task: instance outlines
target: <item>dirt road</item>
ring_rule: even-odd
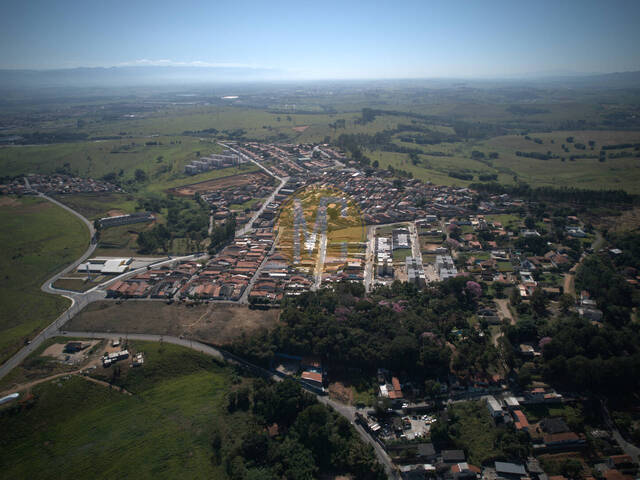
[[[511,325],[515,325],[515,319],[514,319],[508,304],[509,299],[495,299],[494,301],[498,309],[498,313],[500,318],[504,320],[504,319],[508,319]]]

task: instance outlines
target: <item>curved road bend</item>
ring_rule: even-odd
[[[89,303],[96,300],[104,297],[104,292],[94,292],[87,294],[83,294],[53,288],[52,285],[60,276],[64,275],[75,268],[93,253],[97,245],[93,242],[95,231],[92,223],[76,211],[56,200],[44,194],[40,193],[37,195],[57,205],[71,213],[80,219],[87,226],[90,236],[90,242],[88,247],[81,257],[76,260],[49,279],[41,286],[41,290],[50,294],[60,294],[71,300],[71,306],[64,312],[52,323],[40,332],[30,343],[26,345],[4,363],[0,368],[0,378],[4,377],[10,371],[18,365],[45,340],[54,335],[57,330],[67,321]]]
[[[41,288],[44,292],[54,294],[62,292],[71,294],[73,292],[67,292],[63,290],[53,288],[52,284],[61,277],[77,267],[81,263],[91,256],[97,247],[97,243],[94,243],[95,233],[95,228],[91,222],[78,212],[56,200],[44,194],[40,193],[38,196],[47,200],[55,204],[71,213],[80,219],[87,227],[89,231],[90,239],[89,246],[82,256],[49,279],[43,284]]]
[[[186,338],[153,334],[140,334],[116,332],[107,333],[101,332],[77,332],[65,331],[58,334],[63,336],[107,339],[112,338],[125,338],[129,340],[150,341],[161,341],[189,348],[213,357],[219,360],[234,364],[238,364],[261,372],[275,381],[282,381],[282,377],[276,375],[258,366],[234,356],[233,357],[225,352],[206,344]],[[390,458],[380,444],[373,439],[355,420],[356,408],[332,400],[327,396],[314,394],[320,402],[331,407],[337,412],[350,421],[362,439],[373,447],[377,458],[384,467],[389,478],[397,478],[397,473]]]

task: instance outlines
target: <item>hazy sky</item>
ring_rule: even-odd
[[[640,1],[590,0],[566,1],[515,0],[505,1],[477,0],[460,1],[400,0],[339,1],[215,0],[202,1],[132,0],[3,0],[0,19],[0,68],[57,68],[146,64],[195,64],[245,66],[273,69],[272,76],[282,78],[382,78],[500,76],[525,74],[640,70]]]

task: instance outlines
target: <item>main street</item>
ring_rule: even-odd
[[[269,204],[273,203],[275,197],[288,181],[290,177],[280,177],[278,176],[266,167],[252,158],[226,144],[218,143],[223,147],[233,152],[245,160],[254,164],[264,171],[269,175],[279,181],[280,183],[268,198],[263,203],[261,208],[253,214],[249,221],[242,227],[236,231],[236,236],[243,236],[253,228],[253,224]]]

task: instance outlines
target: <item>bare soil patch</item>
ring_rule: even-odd
[[[250,334],[261,329],[274,327],[279,320],[280,309],[260,310],[253,310],[244,305],[213,303],[196,305],[174,304],[170,305],[160,301],[140,301],[130,300],[120,303],[113,301],[104,301],[92,303],[68,323],[65,328],[70,331],[138,333],[144,333],[175,336],[183,336],[217,345],[226,345],[243,334]]]
[[[329,392],[330,398],[337,400],[345,404],[350,405],[354,404],[354,397],[353,388],[350,386],[346,386],[341,382],[334,382],[329,385]]]
[[[168,192],[176,195],[190,197],[196,193],[219,190],[234,186],[242,186],[250,183],[254,181],[266,181],[263,177],[267,177],[266,173],[260,171],[224,177],[182,186],[171,189]]]
[[[14,198],[4,196],[6,197],[0,197],[0,207],[3,206],[15,207],[19,205],[21,203]]]
[[[125,213],[123,210],[117,209],[112,209],[107,212],[107,216],[110,217],[125,215]]]
[[[307,125],[305,126],[300,126],[292,127],[292,131],[293,130],[297,132],[303,132],[309,128],[309,126]]]
[[[61,362],[72,363],[74,364],[79,363],[87,359],[92,347],[100,342],[99,340],[93,340],[91,341],[82,341],[83,344],[87,345],[87,347],[80,351],[73,353],[65,353],[64,350],[66,343],[56,343],[48,347],[40,356],[51,357]]]

